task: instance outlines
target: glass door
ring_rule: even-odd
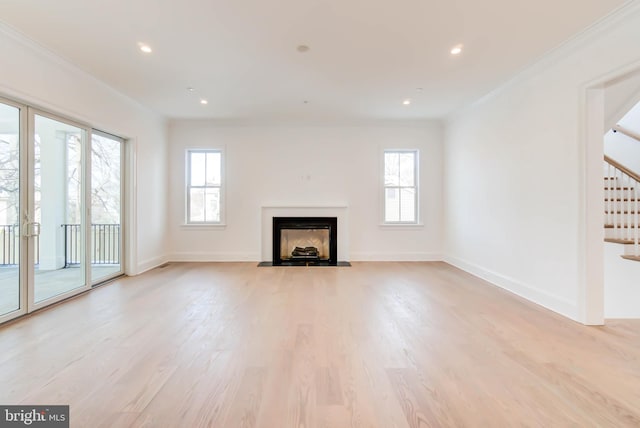
[[[33,113],[33,128],[29,158],[30,162],[29,211],[26,234],[29,238],[29,266],[33,266],[32,289],[30,284],[33,308],[37,308],[80,292],[87,288],[85,261],[86,223],[84,171],[84,150],[88,133],[86,128],[38,113]]]
[[[20,209],[22,205],[21,201],[20,164],[22,159],[20,150],[21,140],[23,136],[24,118],[24,111],[19,106],[13,105],[0,99],[0,322],[10,319],[26,312],[26,296],[25,287],[20,285],[25,276],[21,274],[21,253],[23,249],[21,245]]]
[[[86,290],[92,285],[122,274],[123,239],[122,214],[124,140],[119,138],[21,104],[0,98],[0,323],[56,302]]]
[[[91,206],[90,249],[89,253],[91,266],[91,283],[95,284],[115,276],[122,274],[122,204],[122,171],[123,147],[124,141],[120,138],[93,129],[91,139]]]

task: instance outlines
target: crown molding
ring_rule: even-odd
[[[498,96],[507,90],[531,78],[585,46],[609,32],[615,29],[620,22],[626,20],[631,15],[640,13],[640,0],[627,0],[624,4],[592,24],[582,31],[574,35],[556,47],[550,50],[526,66],[509,79],[472,103],[450,113],[443,118],[443,122],[448,122],[461,114]]]
[[[335,127],[354,128],[363,127],[396,128],[405,128],[432,129],[441,130],[444,122],[440,119],[376,119],[372,118],[310,119],[270,119],[248,118],[169,118],[168,123],[169,127],[175,126],[199,124],[200,125],[209,125],[217,127],[252,127],[277,128],[281,127],[292,128]]]
[[[68,59],[54,52],[40,43],[30,38],[6,23],[0,21],[0,34],[5,36],[42,59],[59,67],[72,74],[78,75],[95,83],[120,98],[124,101],[133,106],[154,114],[164,119],[165,117],[152,109],[118,90]],[[37,94],[31,94],[33,97]]]

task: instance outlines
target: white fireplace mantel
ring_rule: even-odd
[[[263,261],[272,261],[272,235],[273,217],[337,217],[337,261],[349,261],[348,228],[348,206],[336,204],[334,205],[293,205],[273,204],[261,206],[261,257]]]

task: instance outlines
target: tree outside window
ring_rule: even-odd
[[[222,219],[221,211],[222,185],[222,152],[219,150],[189,150],[187,153],[187,223],[192,224],[210,224],[221,223]]]
[[[384,223],[401,223],[415,224],[418,220],[418,154],[417,150],[384,150]]]

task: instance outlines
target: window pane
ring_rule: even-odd
[[[95,133],[92,135],[91,156],[91,220],[92,220],[90,237],[91,243],[90,250],[92,267],[91,272],[92,283],[121,272],[120,256],[121,236],[120,220],[121,216],[121,153],[123,141]]]
[[[386,152],[384,155],[385,182],[385,186],[399,186],[399,154],[396,152]]]
[[[399,154],[399,162],[400,186],[414,186],[415,176],[415,153],[410,152]]]
[[[401,192],[400,203],[400,221],[405,222],[416,222],[415,213],[416,197],[416,193],[414,188],[404,188],[399,192]]]
[[[220,223],[222,220],[222,203],[221,199],[222,191],[222,152],[218,150],[194,150],[188,154],[189,165],[187,166],[190,170],[188,171],[189,181],[187,185],[189,196],[188,218],[186,222],[203,223]]]
[[[33,167],[35,199],[34,213],[36,221],[41,223],[39,236],[34,241],[34,261],[37,265],[34,277],[34,302],[38,303],[59,295],[84,286],[85,282],[84,268],[85,262],[85,234],[83,212],[85,199],[83,193],[82,152],[86,137],[85,130],[64,122],[34,114],[34,163]],[[54,272],[64,271],[70,276],[61,282]]]
[[[67,215],[66,222],[72,224],[79,224],[82,213],[80,204],[81,200],[82,187],[81,182],[82,165],[81,161],[82,157],[81,134],[77,133],[73,133],[66,136],[66,140],[67,188]]]
[[[107,224],[120,224],[120,199],[121,177],[120,159],[121,157],[121,142],[98,134],[92,134],[91,161],[91,181],[92,191],[91,210],[92,223]]]
[[[220,188],[210,188],[206,190],[206,212],[205,221],[210,222],[220,222]]]
[[[0,288],[0,316],[20,308],[20,295],[21,291],[19,281],[20,244],[19,185],[20,160],[19,156],[20,124],[20,112],[17,108],[0,103],[0,161],[2,165],[0,169],[0,237],[2,241],[0,248],[0,258],[2,266],[2,284]]]
[[[190,186],[205,186],[205,161],[206,153],[192,152],[190,154]]]
[[[398,222],[400,219],[400,206],[399,189],[395,188],[386,188],[385,191],[385,222]]]
[[[206,186],[215,185],[219,186],[221,183],[221,156],[220,152],[213,152],[207,153],[206,176]]]
[[[204,212],[205,190],[203,189],[190,189],[190,209],[189,213],[190,215],[189,222],[203,222],[205,218]]]

